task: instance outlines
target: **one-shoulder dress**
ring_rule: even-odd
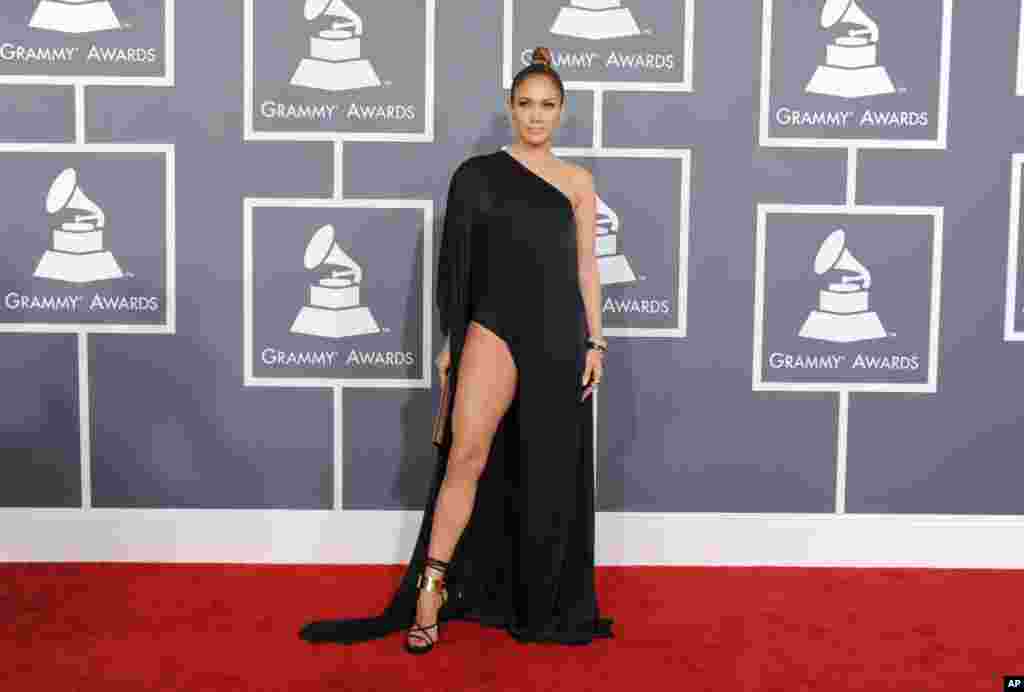
[[[372,639],[409,627],[414,621],[418,592],[415,585],[429,546],[434,512],[452,441],[450,422],[458,380],[458,369],[469,321],[478,321],[507,343],[519,374],[514,400],[497,428],[469,520],[452,554],[445,576],[449,599],[439,612],[441,622],[461,618],[504,629],[518,641],[587,644],[595,638],[612,637],[612,619],[600,615],[594,581],[595,510],[592,435],[593,398],[580,401],[587,331],[578,278],[576,221],[572,203],[560,190],[528,169],[508,152],[501,150],[468,159],[454,172],[449,190],[438,265],[436,295],[442,333],[450,337],[451,354],[449,415],[443,442],[436,447],[436,466],[417,540],[409,565],[388,607],[379,616],[312,621],[301,628],[300,636],[307,641],[350,643]]]

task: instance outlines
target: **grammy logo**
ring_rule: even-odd
[[[845,34],[838,35],[826,47],[826,63],[819,66],[806,87],[806,92],[849,98],[858,98],[868,96],[893,93],[895,88],[884,66],[878,64],[879,27],[876,22],[866,15],[854,0],[827,0],[822,10],[820,23],[823,29],[830,29],[840,24],[853,25]]]
[[[301,61],[291,80],[292,85],[334,92],[381,86],[381,82],[370,61],[361,57],[361,38],[364,28],[362,18],[342,0],[306,0],[304,14],[306,20],[311,22],[325,16],[331,19],[329,28],[322,29],[310,39],[310,56]]]
[[[840,271],[853,273],[841,275],[840,283],[830,283],[827,289],[819,290],[819,306],[808,315],[799,333],[801,337],[826,341],[845,343],[884,338],[887,334],[877,314],[869,309],[869,288],[871,284],[871,275],[867,268],[852,255],[847,248],[844,229],[836,229],[822,243],[814,260],[814,271],[819,276],[831,271]]]
[[[638,35],[642,33],[629,9],[621,7],[621,0],[571,0],[571,5],[562,8],[550,30],[553,34],[592,40],[598,40]]]
[[[596,199],[597,209],[595,247],[601,285],[634,282],[636,277],[626,256],[618,252],[618,234],[620,226],[620,221],[616,212],[612,209],[598,196]]]
[[[108,0],[41,0],[32,17],[29,26],[33,28],[72,34],[78,34],[120,29],[121,25]]]
[[[332,268],[329,275],[310,286],[309,303],[302,307],[291,327],[291,333],[333,338],[379,333],[381,330],[368,307],[360,305],[360,286],[363,276],[362,268],[336,243],[334,226],[326,225],[316,231],[307,245],[303,264],[308,271],[326,267]]]
[[[52,248],[46,251],[40,260],[34,273],[36,277],[76,283],[86,283],[108,279],[121,278],[123,274],[116,260],[110,252],[104,249],[104,228],[106,224],[106,216],[102,209],[84,194],[79,185],[76,169],[68,168],[61,172],[52,183],[46,198],[46,210],[50,215],[78,211],[86,213],[77,214],[67,213],[70,219],[52,231]]]

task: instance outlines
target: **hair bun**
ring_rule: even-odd
[[[543,47],[536,47],[532,53],[531,60],[533,64],[542,64],[548,67],[551,67],[553,62],[553,57],[550,49]]]

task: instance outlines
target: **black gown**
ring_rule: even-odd
[[[412,625],[419,593],[415,585],[429,546],[434,512],[452,441],[450,423],[468,321],[477,320],[507,342],[518,370],[515,399],[497,429],[466,528],[456,545],[445,577],[449,599],[439,612],[439,620],[463,619],[505,629],[517,640],[581,644],[612,635],[612,619],[600,617],[594,582],[595,507],[592,445],[592,396],[580,403],[587,337],[584,307],[579,287],[575,214],[567,196],[503,150],[472,158],[461,164],[451,180],[439,257],[436,295],[443,333],[449,335],[451,352],[449,420],[437,457],[428,499],[411,561],[387,609],[377,617],[310,621],[299,632],[306,641],[350,643],[373,639]]]

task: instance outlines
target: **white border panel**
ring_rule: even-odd
[[[89,86],[149,86],[166,87],[175,85],[175,0],[165,0],[164,27],[164,50],[166,73],[164,77],[87,76],[72,76],[6,75],[0,76],[0,85],[51,85],[62,86],[66,85]]]
[[[1024,569],[1024,552],[1007,548],[1019,544],[1024,533],[1024,516],[947,515],[656,513],[597,513],[597,562],[602,565],[736,565],[973,568]],[[423,515],[420,511],[172,510],[138,509],[0,509],[0,521],[5,528],[0,544],[0,562],[128,562],[338,564],[391,564],[408,562]]]
[[[1021,190],[1022,167],[1024,167],[1024,154],[1016,153],[1012,155],[1011,170],[1011,185],[1010,216],[1008,242],[1007,272],[1004,325],[1004,341],[1024,341],[1024,332],[1015,330],[1015,313],[1018,303],[1017,289],[1018,283],[1018,265],[1020,254]]]
[[[176,193],[174,144],[0,144],[0,155],[7,153],[39,153],[43,154],[62,153],[132,153],[163,154],[165,159],[165,213],[166,217],[165,240],[165,301],[166,311],[164,324],[151,325],[103,323],[0,323],[0,333],[109,334],[174,334],[176,329],[176,299],[175,195]]]
[[[772,14],[774,0],[763,0],[760,115],[759,120],[759,145],[763,147],[802,148],[856,148],[942,150],[947,148],[947,139],[949,103],[949,84],[951,57],[952,0],[943,0],[942,30],[940,54],[939,97],[937,120],[937,139],[931,140],[913,139],[909,140],[848,138],[843,139],[771,137],[769,109],[771,86]]]
[[[1016,95],[1020,96],[1024,95],[1024,0],[1022,0],[1019,10],[1020,14],[1018,33],[1017,60],[1016,89]]]
[[[243,381],[245,386],[300,388],[427,389],[432,387],[432,350],[433,320],[432,305],[433,265],[433,200],[365,199],[322,199],[248,198],[244,200],[243,261],[244,302],[243,307]],[[419,209],[423,214],[423,260],[424,274],[421,289],[421,309],[423,313],[421,352],[423,375],[420,379],[378,379],[300,378],[262,378],[254,376],[252,359],[254,306],[253,301],[253,210],[257,208],[365,209]]]
[[[881,392],[911,392],[934,393],[937,389],[941,294],[941,277],[943,222],[943,211],[942,207],[811,205],[782,204],[757,204],[754,325],[752,386],[754,391]],[[933,229],[930,315],[929,320],[929,369],[926,383],[918,384],[896,383],[854,383],[846,382],[824,383],[767,382],[762,379],[762,352],[764,331],[766,238],[767,215],[772,213],[787,214],[908,215],[933,216]]]
[[[679,260],[678,293],[678,322],[676,328],[603,328],[604,336],[685,338],[687,329],[689,264],[690,208],[690,191],[692,180],[691,150],[674,148],[619,149],[613,148],[579,148],[557,147],[552,150],[554,155],[563,157],[602,158],[616,158],[623,159],[634,158],[679,159],[681,167]]]
[[[684,41],[683,52],[684,70],[683,81],[678,83],[658,82],[574,81],[565,81],[564,86],[568,90],[618,91],[631,92],[693,92],[695,19],[695,0],[683,0],[684,21],[683,32]],[[503,87],[510,90],[514,74],[519,71],[513,68],[516,63],[515,49],[512,42],[514,31],[514,11],[515,3],[522,0],[504,0],[503,26]]]
[[[290,132],[286,131],[258,132],[254,130],[253,119],[254,97],[254,0],[245,0],[244,10],[243,91],[243,134],[245,141],[290,141],[341,142],[348,141],[371,142],[434,142],[435,100],[436,8],[436,0],[425,0],[426,23],[425,50],[425,88],[424,129],[423,133],[312,132]]]

